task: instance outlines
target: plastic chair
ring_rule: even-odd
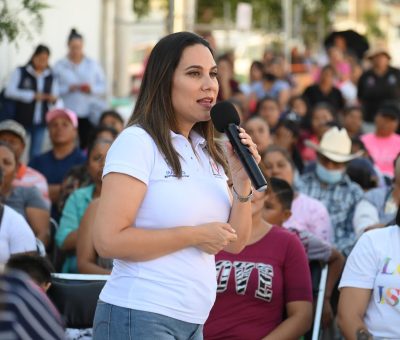
[[[79,329],[92,328],[95,311],[99,295],[109,275],[68,274],[57,274],[59,273],[53,275],[53,280],[52,285],[48,291],[48,295],[64,319],[66,327]]]

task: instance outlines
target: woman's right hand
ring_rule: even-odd
[[[235,230],[227,223],[215,222],[204,224],[195,227],[195,229],[199,234],[199,241],[196,246],[199,249],[207,253],[212,255],[216,254],[225,248],[229,243],[237,240],[237,235]]]

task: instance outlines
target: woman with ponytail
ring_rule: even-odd
[[[98,62],[86,56],[83,51],[84,45],[84,41],[83,37],[76,29],[72,29],[68,37],[68,55],[56,63],[55,70],[60,83],[60,94],[64,102],[65,107],[77,113],[79,121],[78,127],[80,143],[80,147],[83,149],[87,148],[88,136],[93,127],[92,121],[96,119],[105,108],[106,82],[103,70]]]

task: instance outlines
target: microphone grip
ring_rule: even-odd
[[[237,125],[231,123],[225,130],[225,134],[226,134],[234,150],[238,156],[242,164],[252,183],[252,185],[257,191],[261,192],[267,190],[267,182],[262,173],[258,165],[252,155],[249,149],[246,145],[242,144],[241,140],[239,136],[239,131]]]

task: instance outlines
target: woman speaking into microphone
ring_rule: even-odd
[[[127,128],[121,133],[109,150],[104,168],[102,192],[95,221],[94,243],[99,256],[115,259],[111,276],[100,295],[94,322],[94,339],[202,339],[202,327],[216,298],[216,277],[214,255],[222,250],[235,253],[240,252],[245,246],[251,232],[251,182],[230,144],[226,143],[226,151],[214,141],[210,112],[218,95],[217,67],[209,44],[197,35],[185,31],[166,36],[157,43],[149,58],[135,108]],[[248,147],[256,161],[261,161],[251,137],[241,128],[239,138]],[[224,168],[228,170],[233,183],[232,195],[228,187]]]

